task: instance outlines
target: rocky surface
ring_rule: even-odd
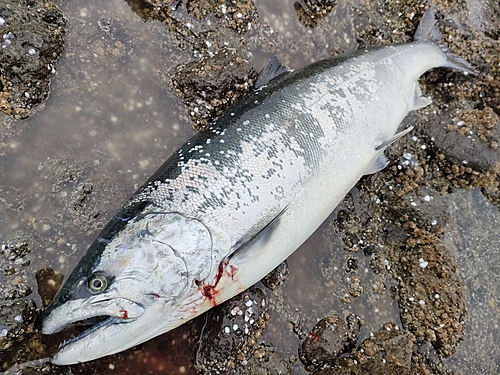
[[[282,357],[271,344],[262,342],[252,351],[251,355],[246,364],[239,369],[239,373],[244,374],[267,375],[273,375],[277,374],[282,375],[291,375],[292,371],[290,365],[287,360]]]
[[[200,338],[199,348],[196,357],[196,366],[198,371],[203,374],[237,373],[236,367],[243,368],[254,355],[253,348],[260,337],[268,319],[266,300],[263,291],[252,286],[244,292],[208,312],[205,317],[206,323]],[[265,350],[261,348],[256,350]]]
[[[368,339],[364,340],[353,354],[339,360],[336,366],[322,369],[313,373],[316,375],[357,374],[393,374],[408,375],[412,374],[416,375],[425,371],[424,368],[413,365],[411,361],[412,357],[412,349],[414,342],[414,337],[410,334],[405,334],[400,331],[397,326],[391,324],[387,324],[377,332],[376,332]]]
[[[265,286],[271,290],[275,290],[281,287],[288,277],[289,275],[289,269],[285,260],[277,267],[266,276],[261,281]]]
[[[1,246],[0,259],[0,351],[2,358],[0,365],[1,370],[6,370],[5,356],[19,350],[20,344],[34,336],[35,328],[35,321],[37,317],[37,308],[34,301],[28,298],[33,292],[34,281],[32,276],[28,274],[26,267],[30,264],[31,260],[30,251],[27,239],[20,236],[15,236],[3,242]],[[19,359],[24,357],[26,348],[16,355]],[[31,344],[28,346],[32,347],[35,345]]]
[[[302,2],[295,2],[294,7],[296,12],[297,20],[302,24],[307,27],[315,27],[322,18],[328,16],[332,11],[336,5],[336,1],[330,0],[305,0]]]
[[[171,82],[177,94],[187,107],[192,121],[196,130],[200,130],[207,126],[214,118],[220,115],[232,104],[242,97],[253,85],[257,75],[252,65],[241,57],[235,49],[222,48],[216,55],[206,56],[196,61],[178,65],[172,74]]]
[[[313,369],[330,363],[334,363],[339,356],[344,353],[348,353],[355,348],[358,339],[360,324],[358,318],[351,314],[345,320],[336,315],[329,315],[321,319],[307,334],[305,339],[299,347],[299,357],[304,364],[309,369]]]
[[[65,20],[60,9],[50,2],[35,0],[22,0],[10,1],[6,0],[0,4],[0,47],[0,111],[17,118],[25,118],[32,114],[36,107],[48,97],[51,74],[55,72],[54,65],[62,53],[64,44]]]
[[[413,132],[387,150],[391,165],[382,172],[361,180],[316,235],[263,282],[267,287],[244,294],[175,331],[132,350],[84,365],[72,366],[71,373],[225,373],[278,374],[421,374],[498,373],[500,356],[495,339],[498,333],[498,286],[493,281],[498,273],[497,236],[500,178],[499,123],[500,103],[499,5],[493,2],[458,4],[438,1],[434,6],[445,43],[453,51],[468,60],[481,72],[476,78],[440,68],[425,75],[420,82],[425,95],[432,97],[434,104],[406,117],[404,126],[415,125]],[[60,96],[68,98],[54,113],[48,105],[36,121],[64,120],[52,133],[41,133],[37,145],[50,149],[49,155],[29,160],[23,139],[34,135],[26,123],[6,116],[0,120],[0,191],[0,240],[15,248],[10,240],[12,232],[33,233],[28,242],[35,261],[30,264],[2,257],[3,296],[16,296],[3,301],[0,323],[9,333],[0,337],[3,367],[49,355],[60,339],[48,344],[34,333],[34,304],[46,304],[71,266],[112,212],[188,134],[182,127],[203,127],[252,87],[257,72],[274,53],[294,69],[329,55],[345,53],[369,46],[410,41],[427,3],[417,1],[348,4],[325,1],[281,2],[224,1],[175,1],[129,0],[124,6],[110,5],[66,6],[70,36],[65,47],[65,58],[82,62],[82,66],[59,65]],[[44,16],[53,6],[43,2],[37,20],[50,31],[46,36],[62,35],[63,17],[48,22]],[[265,301],[265,308],[255,313],[256,325],[246,327],[247,301]],[[350,334],[338,317],[353,313],[360,317],[359,335]],[[25,118],[36,104],[21,91],[17,103],[26,103],[9,114]],[[47,140],[70,128],[55,153]],[[158,84],[157,96],[167,104],[155,106],[148,88]],[[49,365],[25,367],[22,373],[47,373]],[[164,124],[157,120],[163,109],[179,113]],[[0,29],[32,25],[16,25],[7,13]],[[16,38],[2,37],[12,42],[0,52],[0,57],[16,43],[17,33]],[[149,78],[136,83],[133,78],[145,70]],[[43,97],[48,89],[36,89],[30,95]],[[0,94],[2,108],[15,108]],[[331,326],[350,339],[339,341]],[[66,373],[67,368],[52,368],[53,373]],[[158,56],[148,49],[144,45],[157,47]],[[7,88],[2,70],[2,93]],[[139,54],[141,64],[130,63]],[[138,16],[147,23],[133,23]],[[98,98],[90,104],[89,93]],[[17,171],[9,167],[16,161]]]

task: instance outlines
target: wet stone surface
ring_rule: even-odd
[[[172,75],[171,82],[177,94],[187,107],[192,121],[196,130],[200,130],[204,128],[217,116],[223,113],[230,105],[234,103],[253,87],[257,74],[252,65],[241,57],[235,49],[222,48],[216,55],[203,57],[199,60],[177,66]]]
[[[457,344],[463,340],[465,332],[465,323],[468,316],[465,300],[465,289],[458,272],[458,267],[454,258],[438,236],[430,234],[424,230],[417,228],[413,222],[408,222],[403,226],[403,230],[413,227],[410,231],[411,235],[407,240],[408,247],[403,254],[394,254],[394,259],[392,271],[393,275],[400,278],[397,299],[404,327],[414,333],[417,338],[426,340],[432,343],[440,353],[447,357],[451,356],[455,351]]]
[[[336,375],[344,374],[348,375],[375,374],[395,374],[404,375],[431,374],[424,368],[415,367],[411,362],[414,337],[410,334],[406,334],[400,331],[397,326],[390,324],[386,324],[377,332],[373,333],[371,337],[363,341],[352,355],[341,358],[334,367],[327,367],[315,372],[314,375]]]
[[[55,63],[61,55],[63,50],[65,27],[66,22],[59,8],[49,2],[37,0],[4,0],[0,6],[0,111],[18,118],[25,118],[31,115],[37,106],[48,97],[50,79]]]
[[[292,375],[292,370],[287,360],[282,357],[270,343],[262,342],[255,347],[244,366],[240,366],[239,373],[241,374],[264,375]]]
[[[200,345],[197,352],[196,367],[200,374],[238,373],[248,362],[253,355],[252,350],[262,333],[268,318],[266,301],[263,291],[255,287],[251,288],[208,312],[205,317],[206,321],[200,340]]]
[[[299,348],[299,358],[308,369],[314,369],[326,364],[333,363],[341,354],[350,352],[356,345],[358,339],[360,324],[359,320],[355,315],[351,314],[345,320],[337,315],[327,316],[322,318],[307,335]]]
[[[187,109],[195,130],[201,130],[240,98],[253,87],[257,74],[252,64],[235,49],[246,42],[239,36],[258,27],[258,14],[253,2],[248,0],[212,2],[208,1],[192,1],[186,2],[146,0],[144,1],[128,1],[131,8],[142,18],[147,21],[158,20],[166,25],[173,43],[183,50],[191,50],[196,59],[179,65],[169,72],[166,78]]]
[[[55,207],[60,207],[60,211],[56,213],[59,217],[70,221],[74,224],[79,226],[84,230],[98,230],[103,223],[100,216],[106,210],[106,206],[102,204],[101,194],[103,190],[112,190],[111,186],[107,185],[106,181],[102,181],[94,182],[92,170],[89,170],[88,166],[76,160],[73,160],[57,155],[48,158],[39,165],[39,171],[41,179],[41,184],[44,190],[50,192],[49,199],[55,203]],[[58,244],[63,244],[61,239]]]
[[[315,27],[322,18],[328,16],[333,10],[336,4],[336,0],[305,0],[300,2],[298,1],[294,3],[294,7],[296,12],[297,18],[300,23],[307,27]]]
[[[283,262],[266,276],[261,280],[264,285],[271,290],[275,290],[281,287],[288,277],[290,272],[287,263]]]
[[[13,238],[1,244],[0,259],[0,353],[10,349],[30,336],[35,331],[35,321],[37,314],[35,302],[25,298],[31,295],[34,287],[33,280],[28,274],[25,268],[30,264],[31,259],[27,240],[20,238]],[[3,368],[3,360],[0,364],[0,369]]]
[[[243,34],[253,29],[258,21],[258,12],[253,1],[249,0],[224,0],[215,2],[204,0],[192,0],[188,1],[184,8],[183,2],[174,0],[128,0],[129,5],[140,17],[146,20],[156,19],[165,23],[175,29],[171,24],[180,22],[177,18],[182,16],[184,11],[198,21],[200,21],[208,17],[208,26],[212,25],[211,22],[215,22],[214,28],[227,28],[231,29],[239,34]]]

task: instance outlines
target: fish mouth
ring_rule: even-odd
[[[97,300],[91,301],[83,299],[67,301],[49,311],[42,324],[42,333],[49,334],[77,325],[92,325],[75,336],[61,343],[58,350],[51,358],[51,362],[56,365],[69,365],[93,360],[101,357],[119,352],[145,341],[153,336],[149,331],[160,325],[164,319],[163,309],[164,303],[151,306],[144,306],[138,303],[122,298],[101,298]]]
[[[115,317],[103,316],[96,319],[100,322],[94,324],[89,328],[80,333],[75,337],[65,340],[59,345],[58,350],[51,358],[51,363],[58,365],[70,365],[89,361],[121,351],[124,345],[126,346],[131,338],[121,327],[132,324],[137,320],[135,318],[125,322]]]
[[[138,318],[144,313],[145,309],[141,304],[125,298],[118,298],[102,298],[92,301],[81,299],[68,301],[48,311],[48,313],[44,318],[42,326],[42,333],[47,334],[58,332],[68,327],[79,325],[91,325],[100,327],[109,320],[107,324],[116,323],[128,323]]]
[[[82,339],[90,335],[101,328],[115,324],[121,323],[119,319],[115,317],[105,316],[99,316],[87,319],[82,321],[78,321],[74,323],[68,323],[63,329],[68,327],[80,325],[91,326],[78,334],[74,337],[65,340],[59,344],[58,349],[59,350],[63,349],[69,345]]]

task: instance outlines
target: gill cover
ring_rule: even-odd
[[[94,243],[89,250],[102,248],[101,254],[88,254],[82,259],[48,309],[43,322],[42,333],[49,334],[58,331],[79,321],[97,317],[106,319],[63,345],[53,359],[53,363],[66,364],[86,361],[121,351],[145,341],[159,334],[158,329],[163,330],[169,319],[176,319],[175,311],[197,280],[204,280],[210,273],[212,268],[212,237],[206,226],[198,220],[176,213],[156,212],[149,210],[131,220],[105,245],[102,240],[104,233]]]

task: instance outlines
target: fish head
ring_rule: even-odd
[[[42,328],[43,334],[50,334],[81,322],[86,323],[93,321],[93,325],[76,337],[63,343],[51,361],[55,364],[72,364],[91,360],[125,350],[180,325],[189,319],[185,313],[186,299],[197,287],[197,282],[207,277],[211,271],[212,241],[210,232],[204,224],[197,220],[177,213],[151,212],[136,217],[126,223],[107,241],[98,238],[90,247],[46,310]]]

